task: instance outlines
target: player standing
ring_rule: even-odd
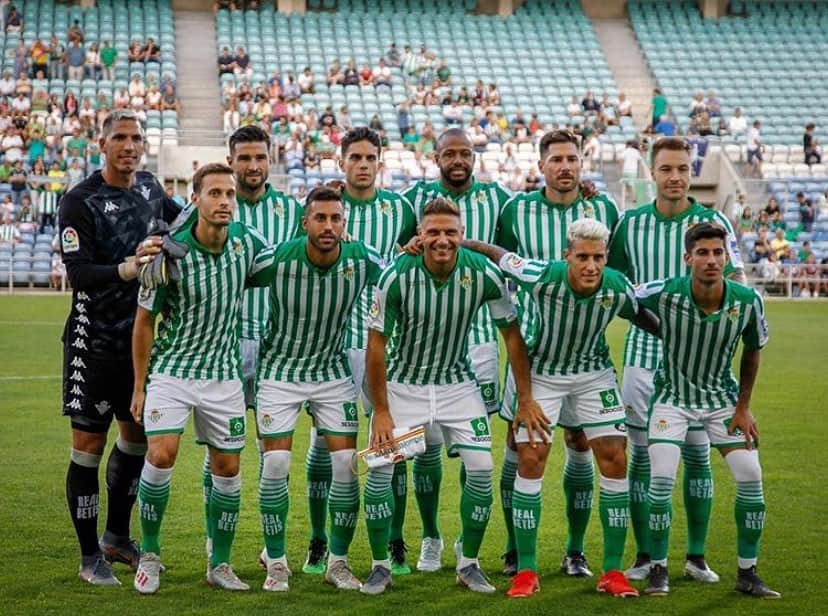
[[[444,436],[449,454],[459,454],[467,470],[460,501],[463,543],[456,566],[458,582],[476,592],[493,592],[476,559],[492,509],[492,478],[491,435],[487,410],[471,368],[468,353],[468,334],[482,304],[488,304],[494,324],[501,328],[515,375],[520,406],[532,407],[540,412],[531,396],[528,358],[502,274],[483,256],[459,247],[464,234],[460,211],[451,201],[437,197],[423,208],[420,231],[423,253],[417,256],[402,255],[385,271],[374,293],[366,361],[367,382],[373,406],[371,446],[383,450],[392,445],[392,428],[411,428],[424,424],[438,427]],[[365,515],[374,566],[361,591],[370,594],[381,594],[391,582],[390,562],[386,551],[392,511],[391,483],[393,470],[389,465],[370,469],[365,489]],[[389,353],[386,370],[386,346],[390,337]],[[426,430],[426,441],[435,430]]]
[[[626,437],[624,410],[604,334],[611,320],[617,316],[630,320],[646,318],[639,314],[632,286],[623,274],[605,267],[609,234],[607,227],[595,219],[580,219],[569,225],[564,261],[527,260],[500,247],[474,242],[464,242],[465,246],[485,254],[531,298],[537,310],[535,342],[530,352],[533,392],[545,415],[539,418],[531,416],[511,402],[503,406],[502,417],[511,423],[518,451],[518,470],[512,500],[513,521],[519,568],[506,595],[513,597],[526,597],[538,591],[537,537],[541,513],[541,484],[550,448],[548,433],[557,423],[564,403],[585,434],[601,471],[599,507],[604,539],[604,573],[598,583],[598,590],[618,596],[639,596],[620,571],[629,517],[629,499],[626,463]],[[512,381],[506,385],[506,397],[511,398]],[[648,319],[649,328],[655,325]]]
[[[689,276],[671,278],[646,284],[636,292],[640,303],[655,313],[660,322],[659,333],[663,346],[663,354],[652,398],[648,431],[651,478],[648,494],[651,566],[646,594],[665,595],[669,592],[667,558],[672,515],[672,494],[682,447],[692,426],[700,426],[723,456],[736,482],[735,512],[738,562],[736,590],[758,598],[780,598],[780,594],[767,586],[756,574],[758,548],[764,525],[766,508],[763,494],[762,473],[757,450],[759,431],[749,406],[760,363],[760,350],[767,343],[768,331],[761,296],[753,289],[722,277],[728,258],[729,230],[708,222],[701,222],[688,230],[684,236],[685,252],[684,261],[690,272]],[[733,373],[732,362],[740,339],[743,345],[738,383]]]
[[[194,175],[192,200],[198,215],[178,228],[172,238],[189,246],[189,251],[178,263],[182,280],[152,291],[142,290],[135,322],[132,347],[135,372],[131,411],[136,420],[143,422],[149,445],[139,484],[142,552],[133,587],[143,595],[157,592],[160,581],[160,529],[169,498],[171,478],[184,428],[192,407],[197,441],[208,446],[212,476],[208,515],[212,541],[207,583],[226,590],[246,590],[250,587],[238,578],[230,565],[230,553],[239,515],[241,484],[239,459],[246,435],[245,408],[238,337],[238,319],[246,284],[267,284],[254,279],[256,274],[264,277],[273,258],[262,235],[233,219],[236,202],[234,170],[226,165],[213,163],[199,168]],[[158,314],[163,315],[155,338],[155,321]]]
[[[731,256],[724,273],[741,283],[745,280],[737,240],[726,217],[715,210],[703,206],[688,195],[692,162],[692,147],[683,137],[661,138],[653,146],[652,170],[658,197],[652,202],[625,213],[611,241],[609,266],[625,273],[634,285],[684,275],[687,267],[683,257],[683,237],[689,228],[701,222],[713,222],[728,230],[727,248]],[[647,445],[648,412],[656,370],[661,359],[661,344],[657,338],[631,325],[625,342],[622,398],[627,408],[627,423],[631,448],[629,471],[630,477],[631,517],[637,548],[636,562],[625,572],[631,580],[644,580],[649,570],[647,495],[650,472]],[[713,485],[708,436],[701,426],[692,424],[687,434],[687,442],[681,447],[684,466],[683,493],[688,522],[686,573],[697,580],[714,583],[719,579],[704,560],[705,546],[712,505]]]
[[[273,308],[261,353],[256,414],[258,430],[264,444],[263,465],[260,481],[260,510],[268,559],[267,578],[262,588],[269,591],[287,591],[290,572],[285,554],[285,542],[288,508],[288,480],[293,434],[302,405],[306,402],[318,434],[325,439],[332,463],[333,479],[330,490],[331,541],[325,580],[338,588],[354,590],[362,587],[348,565],[347,554],[356,526],[359,507],[359,483],[352,467],[358,428],[357,393],[343,343],[352,315],[367,286],[378,281],[384,262],[377,251],[361,242],[340,242],[345,226],[345,210],[339,192],[326,187],[316,187],[308,196],[302,224],[307,237],[294,239],[277,247],[274,257],[274,279],[269,289],[269,300]]]
[[[440,173],[439,179],[431,182],[420,181],[405,191],[404,196],[411,202],[418,217],[421,217],[424,206],[435,197],[449,198],[458,207],[467,238],[489,243],[494,241],[499,213],[509,196],[497,182],[478,182],[473,175],[475,156],[471,141],[463,128],[449,128],[441,134],[436,145],[435,154]],[[435,571],[440,568],[443,543],[438,523],[439,490],[442,478],[442,469],[440,432],[436,431],[431,437],[429,446],[424,454],[415,458],[413,466],[414,488],[423,524],[423,539],[417,568],[422,571]],[[499,404],[499,368],[497,330],[485,304],[474,321],[469,336],[469,350],[472,370],[479,384],[489,414],[497,412]],[[409,246],[409,254],[415,254],[419,249]],[[403,522],[399,519],[400,531]]]
[[[577,137],[569,130],[556,130],[546,134],[541,138],[539,168],[545,179],[545,186],[537,191],[515,195],[504,207],[500,217],[497,244],[526,258],[549,261],[562,259],[566,247],[568,227],[576,220],[590,218],[600,221],[613,232],[619,218],[618,208],[607,195],[596,195],[586,198],[580,184],[581,156]],[[562,562],[562,569],[572,576],[587,577],[592,575],[584,555],[584,537],[592,508],[594,476],[592,457],[588,440],[564,404],[559,423],[565,429],[564,434],[566,458],[563,479],[568,525],[567,550]],[[512,519],[511,494],[517,470],[517,452],[510,432],[505,450],[501,479],[502,503],[508,534],[504,573],[512,576],[516,571],[516,555],[513,529],[509,526]],[[519,291],[518,302],[524,335],[528,341],[534,337],[533,308],[531,295]]]
[[[99,143],[106,160],[104,168],[82,181],[62,198],[59,215],[62,256],[73,291],[72,307],[64,329],[63,414],[71,417],[73,448],[65,486],[68,506],[81,548],[80,578],[95,585],[119,585],[105,558],[137,567],[139,554],[137,544],[129,538],[130,517],[147,444],[142,427],[134,422],[128,408],[132,391],[130,343],[138,290],[136,262],[132,257],[139,243],[146,237],[150,220],[163,219],[170,223],[180,210],[151,174],[138,170],[144,150],[144,135],[136,114],[118,109],[105,118]],[[106,480],[108,499],[106,530],[98,543],[99,484],[98,471],[112,418],[117,419],[119,435],[107,461]]]

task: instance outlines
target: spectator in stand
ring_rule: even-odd
[[[104,40],[103,47],[100,51],[100,58],[102,69],[102,76],[104,80],[110,81],[114,81],[115,77],[115,68],[118,52],[116,48],[110,45],[109,40]]]
[[[712,118],[721,117],[721,103],[714,91],[710,90],[708,94],[707,100],[705,102],[706,111]]]
[[[351,57],[343,73],[342,84],[345,86],[355,86],[359,85],[359,74],[357,69],[355,60]]]
[[[390,87],[392,83],[392,75],[391,70],[384,59],[380,59],[377,66],[373,72],[375,86],[386,86]]]
[[[3,217],[3,223],[0,227],[0,244],[7,244],[16,245],[21,239],[21,234],[17,226],[12,217],[11,213],[5,213]]]
[[[15,79],[14,79],[10,70],[6,68],[3,72],[2,78],[0,78],[0,96],[9,97],[15,93],[16,83]]]
[[[609,95],[604,94],[600,102],[600,110],[599,115],[604,121],[605,125],[618,125],[619,123],[616,107],[609,99]]]
[[[418,156],[429,156],[436,150],[437,136],[430,121],[426,121],[421,132],[416,151]]]
[[[66,50],[63,44],[58,41],[57,37],[53,34],[50,38],[49,49],[49,54],[48,75],[49,79],[66,79],[64,58]]]
[[[756,239],[750,255],[752,263],[758,263],[767,258],[767,255],[772,252],[767,236],[767,228],[763,227],[758,230]]]
[[[734,115],[728,120],[728,125],[731,135],[735,136],[739,136],[747,131],[747,121],[742,113],[741,108],[737,107],[734,110]]]
[[[724,118],[720,117],[717,124],[715,132],[716,136],[721,137],[730,135],[730,132],[727,121]]]
[[[809,256],[814,255],[811,249],[810,241],[807,240],[802,243],[800,250],[797,255],[797,260],[802,263],[806,262]]]
[[[8,182],[11,186],[13,198],[15,203],[19,204],[24,193],[28,193],[28,173],[23,166],[22,158],[14,160],[10,176]]]
[[[21,202],[15,216],[15,220],[18,224],[18,229],[30,231],[35,231],[35,227],[36,213],[29,194],[24,194],[21,198]]]
[[[320,165],[321,159],[313,143],[309,143],[305,151],[303,163],[306,170],[318,169]]]
[[[164,88],[161,97],[161,111],[171,110],[178,111],[179,109],[179,104],[176,96],[174,87],[168,83]]]
[[[780,228],[777,228],[773,238],[770,242],[771,251],[775,253],[778,259],[780,260],[787,254],[790,245],[788,241],[785,237],[784,229]]]
[[[143,48],[141,44],[137,39],[133,39],[130,44],[128,48],[128,60],[130,63],[135,62],[139,62],[143,61]]]
[[[490,106],[499,106],[501,103],[501,96],[498,88],[496,83],[490,83],[486,95],[486,103]]]
[[[152,37],[148,37],[146,43],[142,49],[142,60],[145,62],[161,63],[160,51],[160,47],[157,45]]]
[[[131,99],[135,99],[136,97],[145,98],[147,91],[146,86],[142,80],[140,74],[134,73],[128,87],[128,93]],[[69,113],[68,109],[66,113]]]
[[[214,11],[223,10],[236,10],[236,3],[232,0],[216,0],[214,3]]]
[[[420,135],[417,131],[415,126],[408,126],[407,131],[404,135],[402,140],[404,148],[410,151],[415,152],[420,139]]]
[[[583,148],[582,161],[583,159],[583,171],[587,173],[591,172],[593,164],[597,164],[600,159],[600,152],[601,148],[597,133],[593,132],[589,136],[585,141]]]
[[[79,20],[75,19],[72,25],[67,32],[67,40],[70,44],[76,42],[83,44],[85,40],[85,36],[80,24]]]
[[[85,62],[85,75],[94,80],[99,80],[102,73],[102,60],[96,43],[92,43],[86,53]]]
[[[572,96],[568,105],[567,106],[567,113],[571,119],[571,117],[580,116],[582,113],[582,108],[576,96]]]
[[[615,104],[616,109],[618,117],[628,116],[632,118],[632,106],[631,102],[627,98],[624,92],[618,94],[619,95],[618,99]]]
[[[816,217],[816,212],[812,200],[806,198],[804,192],[798,192],[796,195],[796,199],[798,206],[799,217],[803,230],[809,233],[812,231],[814,222]]]
[[[408,103],[404,101],[398,105],[397,112],[397,123],[400,134],[402,136],[406,135],[413,122],[413,119],[411,113],[408,108]]]
[[[10,125],[0,139],[0,153],[4,154],[6,161],[13,165],[17,162],[21,161],[23,153],[24,141],[21,136],[20,130]]]
[[[238,46],[236,52],[234,59],[234,63],[235,65],[233,70],[234,74],[239,76],[242,75],[249,77],[253,74],[253,69],[249,55],[246,52],[243,46]]]
[[[800,290],[800,297],[818,297],[820,285],[819,266],[813,253],[809,253],[798,269],[799,278],[797,282]]]
[[[538,173],[536,168],[534,165],[529,167],[524,180],[523,192],[532,192],[538,190],[542,184],[542,179]]]
[[[13,64],[13,73],[15,80],[20,78],[28,73],[28,61],[29,51],[26,46],[25,41],[21,38],[18,42],[18,46],[14,49]]]
[[[751,208],[746,205],[742,210],[742,212],[735,226],[736,233],[740,236],[747,232],[753,231],[755,220]]]
[[[442,114],[444,120],[447,125],[461,125],[463,120],[463,113],[461,108],[455,100],[448,106],[443,107]]]
[[[437,87],[450,87],[451,83],[451,71],[445,60],[441,60],[437,68],[434,84]]]
[[[130,97],[128,92],[126,88],[121,87],[115,94],[113,98],[114,109],[120,109],[129,107]]]
[[[653,132],[657,134],[661,134],[666,137],[675,136],[677,127],[675,123],[671,117],[665,114],[660,118],[658,122],[653,128]]]
[[[803,145],[804,159],[806,164],[819,164],[821,161],[821,153],[816,150],[816,140],[814,136],[815,127],[815,123],[808,123],[805,128],[805,132],[803,136]]]
[[[594,97],[593,92],[588,90],[584,98],[581,102],[581,106],[583,113],[583,115],[587,116],[592,115],[596,115],[601,111],[600,104]]]
[[[285,167],[287,171],[294,169],[304,169],[304,148],[296,133],[290,135],[284,149],[285,155]]]
[[[301,93],[314,93],[314,76],[310,67],[305,67],[301,74],[297,78],[297,83]]]
[[[0,204],[0,219],[4,219],[7,214],[13,216],[16,208],[12,195],[7,193],[3,198],[3,200]]]
[[[714,134],[713,128],[711,122],[709,113],[705,111],[699,114],[694,119],[696,123],[697,134],[704,137]]]
[[[689,104],[689,117],[694,118],[707,110],[702,91],[698,91],[694,96],[693,100]]]
[[[84,171],[81,167],[79,160],[76,159],[71,162],[67,171],[68,187],[69,190],[85,178]]]
[[[301,91],[299,86],[296,82],[296,79],[291,73],[288,77],[283,89],[283,96],[286,102],[290,103],[299,100],[301,96]]]
[[[347,105],[343,105],[340,109],[336,116],[336,126],[343,132],[349,130],[352,126],[352,119],[349,112]]]
[[[82,81],[84,77],[84,68],[86,60],[86,53],[79,41],[75,41],[70,44],[66,54],[68,69],[68,79],[73,80]]]
[[[337,57],[329,67],[326,80],[329,87],[335,85],[341,85],[344,81],[344,75],[340,61]]]
[[[522,170],[516,166],[512,171],[509,177],[507,184],[508,189],[514,194],[522,191],[524,187],[524,176]]]
[[[661,117],[667,113],[668,107],[668,101],[659,88],[655,88],[653,91],[653,96],[651,102],[650,114],[651,118],[651,126],[655,126]]]
[[[400,54],[395,43],[391,43],[388,50],[386,52],[384,60],[386,64],[392,67],[399,67],[401,62]]]
[[[20,33],[23,31],[24,21],[21,15],[17,10],[15,6],[11,5],[9,9],[5,22],[5,31],[8,33]]]
[[[235,63],[234,57],[231,55],[229,47],[225,46],[224,45],[218,59],[218,70],[220,75],[226,74],[230,74],[234,73]]]
[[[767,216],[767,224],[773,228],[776,229],[781,227],[784,228],[784,222],[781,210],[778,203],[777,198],[771,197],[768,202],[768,203],[764,209],[764,211]],[[797,196],[798,202],[800,194],[804,200],[804,194],[800,192]]]
[[[237,102],[233,97],[227,101],[223,117],[223,128],[225,135],[231,134],[239,127],[240,121],[240,115],[238,111]]]
[[[359,85],[363,87],[375,86],[374,76],[373,72],[368,64],[366,63],[359,72]]]
[[[747,132],[747,164],[749,168],[755,176],[761,176],[762,171],[763,153],[764,147],[761,140],[761,124],[759,120],[755,120],[751,128]]]
[[[807,157],[805,162],[810,165],[817,164],[821,164],[822,158],[822,148],[818,141],[818,140],[815,136],[813,139],[811,152],[809,156]]]
[[[49,53],[47,45],[37,38],[33,43],[29,51],[31,62],[31,77],[34,79],[46,79],[48,75],[48,71]]]

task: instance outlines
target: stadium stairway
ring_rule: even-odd
[[[178,68],[177,90],[182,109],[179,119],[180,126],[179,145],[215,145],[211,142],[221,135],[222,110],[219,97],[216,93],[220,91],[217,69],[217,61],[213,51],[213,46],[206,43],[216,40],[214,13],[207,11],[189,11],[175,10],[176,28],[176,45]]]
[[[641,131],[650,123],[647,114],[651,102],[652,90],[657,86],[628,20],[624,19],[591,19],[594,31],[620,92],[625,93],[633,107],[633,117],[635,128]]]

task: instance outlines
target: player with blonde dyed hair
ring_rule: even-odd
[[[626,431],[624,410],[604,333],[612,318],[619,316],[649,329],[655,326],[652,318],[639,312],[632,286],[623,274],[605,267],[610,230],[597,219],[586,218],[571,222],[566,232],[567,246],[562,261],[543,261],[528,259],[499,247],[478,242],[465,241],[464,246],[485,254],[530,297],[536,308],[535,344],[530,352],[532,390],[543,412],[536,414],[516,401],[510,374],[500,416],[511,424],[518,453],[518,466],[512,499],[512,522],[514,527],[518,571],[507,594],[511,597],[526,597],[539,590],[536,550],[541,508],[541,483],[550,449],[551,433],[556,425],[579,427],[583,430],[600,470],[599,510],[604,534],[604,572],[597,585],[598,591],[620,596],[638,596],[620,570],[629,516],[629,495],[626,474]]]

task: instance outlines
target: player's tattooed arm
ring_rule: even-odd
[[[504,339],[517,391],[517,411],[512,425],[515,432],[522,424],[526,429],[529,436],[529,442],[532,447],[536,446],[535,435],[540,435],[541,441],[546,445],[549,441],[548,436],[551,432],[551,422],[532,395],[530,364],[525,343],[521,334],[518,321],[514,321],[506,327],[499,329]]]
[[[496,245],[474,240],[464,239],[461,244],[465,248],[478,252],[486,256],[495,263],[499,263],[502,258],[507,252],[507,250],[501,247]]]
[[[369,328],[366,358],[366,377],[369,396],[374,407],[372,415],[370,440],[369,445],[381,452],[393,448],[393,432],[394,424],[389,409],[387,395],[387,381],[385,357],[387,338],[381,332]]]
[[[728,428],[728,433],[733,434],[738,428],[744,435],[747,449],[751,449],[758,444],[759,432],[757,423],[750,409],[751,396],[758,373],[760,362],[760,349],[743,349],[740,363],[739,386],[739,396],[735,407],[733,419]]]
[[[134,384],[130,412],[137,423],[142,423],[145,395],[145,387],[148,375],[150,356],[154,335],[155,315],[145,308],[138,306],[133,328],[132,351],[134,374]]]

